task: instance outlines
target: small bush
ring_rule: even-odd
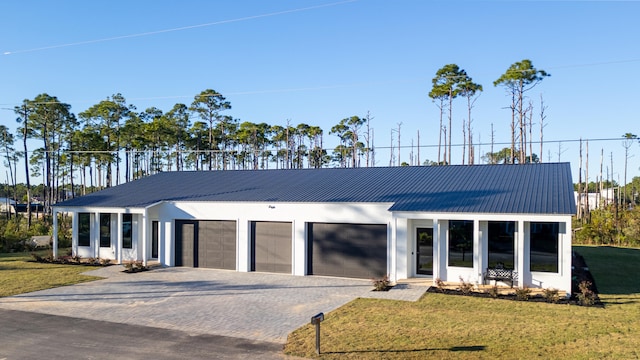
[[[100,263],[102,266],[106,266],[110,264],[111,260],[106,258],[102,258],[101,260],[100,258]]]
[[[515,289],[516,299],[520,301],[525,301],[529,300],[532,291],[531,290],[531,289],[525,286],[525,287]]]
[[[390,287],[390,281],[388,275],[379,278],[375,278],[371,280],[374,287],[374,291],[385,291],[389,289]]]
[[[436,278],[435,281],[436,287],[441,293],[444,292],[445,288],[445,283],[440,278]]]
[[[595,304],[597,298],[595,293],[590,288],[592,284],[590,281],[582,281],[579,285],[580,292],[577,296],[579,304],[583,306],[591,306]]]
[[[92,257],[91,257],[87,259],[87,263],[91,265],[98,263],[99,259]]]
[[[487,292],[493,299],[497,298],[499,294],[499,290],[498,286],[494,284],[494,285],[487,290]]]
[[[547,288],[542,290],[544,299],[548,302],[551,303],[556,303],[558,302],[560,298],[558,289],[552,288]]]
[[[35,253],[32,252],[31,255],[36,262],[44,262],[44,257],[40,256],[39,254]]]
[[[77,263],[80,263],[82,260],[81,256],[77,255],[75,255],[71,257],[72,260]]]
[[[135,260],[134,267],[139,271],[145,270],[147,269],[142,260],[137,260],[136,262]]]
[[[461,291],[463,295],[470,295],[473,289],[473,284],[470,282],[465,281],[462,277],[459,277],[460,282],[459,289]]]
[[[125,268],[125,272],[126,271],[130,272],[133,271],[134,262],[132,261],[126,261],[122,263]]]

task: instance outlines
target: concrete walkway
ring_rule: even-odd
[[[193,335],[217,335],[280,343],[285,343],[288,333],[309,322],[311,316],[319,312],[327,313],[358,297],[416,301],[428,288],[423,284],[400,284],[387,292],[373,292],[371,282],[366,280],[309,276],[305,277],[264,273],[244,273],[222,270],[183,268],[163,268],[135,274],[125,274],[121,266],[117,265],[86,272],[106,279],[76,285],[56,288],[0,299],[0,308],[18,310],[183,331]]]

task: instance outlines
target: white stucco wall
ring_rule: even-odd
[[[237,225],[237,263],[236,270],[245,272],[250,271],[250,225],[252,221],[275,221],[292,223],[292,274],[297,275],[305,275],[307,270],[306,257],[307,249],[306,234],[307,228],[306,224],[311,222],[378,224],[385,224],[391,228],[393,219],[391,214],[388,210],[390,203],[377,204],[362,204],[340,203],[325,204],[311,203],[239,203],[223,202],[215,203],[193,202],[166,202],[148,209],[149,218],[160,222],[160,226],[164,231],[160,238],[160,246],[163,250],[159,261],[163,264],[170,266],[175,265],[174,250],[174,220],[235,220]],[[390,258],[394,252],[389,251],[387,262],[390,276],[393,270],[390,265],[394,260]]]
[[[292,222],[292,274],[301,276],[307,273],[307,223],[314,222],[366,224],[384,224],[388,226],[387,253],[388,273],[392,281],[416,277],[416,227],[432,227],[434,236],[433,253],[433,279],[455,282],[461,277],[466,281],[480,284],[487,265],[487,225],[489,221],[512,221],[516,223],[515,244],[515,268],[518,273],[517,286],[542,287],[551,287],[571,292],[571,215],[431,213],[413,212],[388,212],[391,203],[372,204],[368,203],[281,203],[191,202],[163,202],[144,209],[94,208],[76,208],[67,210],[73,212],[73,252],[83,257],[103,257],[115,259],[119,262],[123,260],[149,260],[151,255],[151,221],[158,221],[158,260],[162,265],[175,266],[174,220],[236,220],[237,231],[236,236],[236,270],[246,272],[251,270],[250,226],[252,221],[267,221]],[[531,222],[560,222],[559,247],[559,268],[557,273],[529,272],[529,230],[527,225]],[[474,237],[473,268],[448,266],[448,220],[470,220],[474,222]],[[91,213],[92,233],[91,247],[81,247],[77,245],[79,212]],[[99,213],[112,213],[112,248],[99,248]],[[122,236],[120,226],[123,212],[133,213],[133,249],[122,249]]]

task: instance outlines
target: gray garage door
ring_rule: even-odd
[[[288,222],[251,222],[251,236],[252,254],[251,271],[282,273],[292,273],[292,223]]]
[[[309,223],[308,228],[308,274],[343,277],[362,278],[368,279],[387,275],[387,226],[383,224],[348,224],[326,223]]]
[[[236,221],[176,220],[175,239],[175,250],[176,266],[228,269],[236,270]]]

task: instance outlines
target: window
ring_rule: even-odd
[[[90,222],[91,216],[90,218],[90,213],[78,213],[78,246],[86,247],[90,246],[90,230],[91,226]]]
[[[474,225],[473,221],[465,220],[457,220],[453,221],[449,221],[449,252],[448,259],[449,261],[448,266],[465,267],[473,267],[473,235]]]
[[[157,221],[152,221],[152,248],[151,252],[152,254],[152,258],[158,258],[158,250],[159,230],[159,222]]]
[[[130,249],[132,248],[132,214],[123,214],[122,217],[122,230],[123,248]]]
[[[111,214],[99,214],[100,222],[100,247],[111,247]]]
[[[559,223],[533,222],[530,225],[530,270],[542,272],[558,272],[558,261],[559,257],[558,253],[559,243]]]
[[[513,270],[515,261],[514,258],[514,244],[515,222],[511,221],[505,221],[501,222],[495,221],[490,221],[488,224],[488,267],[493,268],[500,267]]]

